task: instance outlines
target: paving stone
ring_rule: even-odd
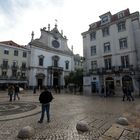
[[[21,102],[27,104],[27,108],[29,104],[33,104],[38,106],[38,113],[33,113],[27,114],[32,110],[20,109],[25,112],[23,117],[20,112],[16,112],[16,109],[14,115],[19,115],[18,119],[14,118],[11,120],[6,120],[0,121],[0,140],[21,140],[16,137],[20,129],[24,126],[29,125],[35,129],[35,134],[33,138],[28,140],[62,140],[97,140],[102,138],[102,140],[113,140],[113,137],[105,136],[106,132],[111,133],[110,128],[117,118],[118,118],[123,114],[125,110],[129,110],[130,106],[132,108],[134,104],[128,102],[122,103],[120,98],[102,98],[95,96],[72,95],[68,94],[54,94],[55,100],[51,104],[51,111],[50,109],[51,117],[51,122],[47,124],[47,119],[45,115],[44,121],[41,125],[36,122],[40,119],[40,115],[41,108],[38,99],[39,94],[34,95],[29,92],[21,95],[21,100],[15,102],[18,106]],[[87,132],[81,134],[77,132],[76,127],[76,123],[80,121],[86,121],[91,128],[91,130]],[[119,137],[120,139],[124,138],[134,140],[131,138],[138,139],[139,137],[139,130],[135,131],[131,131],[130,133],[127,133],[128,130],[122,127],[123,131],[122,135]],[[7,103],[8,99],[6,96],[2,99],[0,95],[0,103]],[[114,137],[121,133],[117,128],[114,135]],[[135,105],[139,104],[139,102],[136,98]],[[10,114],[6,116],[10,116]],[[2,112],[1,113],[3,116]]]
[[[115,139],[119,139],[119,138],[122,134],[124,130],[122,127],[119,127],[115,125],[113,125],[110,129],[106,131],[104,135],[108,137],[111,137]]]

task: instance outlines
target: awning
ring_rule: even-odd
[[[5,84],[3,83],[7,84],[5,83],[9,84],[7,83],[14,83],[12,84],[19,83],[28,83],[28,81],[22,81],[10,80],[0,80],[0,84]]]

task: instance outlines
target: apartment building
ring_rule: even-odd
[[[12,83],[13,84],[17,83],[21,86],[25,88],[28,84],[28,78],[27,80],[28,72],[28,68],[29,62],[28,64],[29,54],[29,49],[25,46],[18,45],[18,44],[12,41],[2,41],[4,42],[0,42],[0,89],[4,89],[7,88],[7,85]]]
[[[139,12],[130,13],[129,8],[112,15],[110,11],[100,16],[100,20],[89,25],[89,30],[82,33],[83,41],[83,54],[85,59],[84,64],[84,91],[87,93],[99,93],[102,86],[112,89],[117,95],[122,90],[122,86],[125,85],[130,86],[135,92],[140,92],[140,77],[139,73],[140,65],[140,29]]]

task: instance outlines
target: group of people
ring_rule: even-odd
[[[122,101],[126,101],[125,100],[126,97],[127,101],[134,101],[134,97],[132,95],[132,90],[130,86],[123,86],[122,91],[123,89],[123,97]]]
[[[15,102],[16,98],[16,96],[18,100],[20,100],[19,93],[20,92],[18,84],[14,85],[11,84],[8,88],[9,101],[12,102],[14,100]],[[13,99],[13,97],[14,97],[14,98]]]
[[[46,111],[47,118],[47,122],[50,122],[50,102],[54,99],[51,92],[46,88],[48,87],[45,87],[43,93],[42,91],[39,97],[39,100],[41,104],[42,109],[41,114],[40,121],[39,119],[38,123],[42,123],[44,119],[45,111]],[[20,98],[18,94],[19,94],[19,87],[16,83],[16,85],[10,85],[8,89],[8,94],[10,97],[9,101],[13,101],[12,100],[14,94],[14,99],[15,101],[17,96],[18,100],[20,100]],[[122,101],[125,101],[125,97],[128,101],[132,101],[130,100],[134,101],[134,98],[131,93],[132,91],[129,86],[123,86],[123,97]],[[103,95],[105,91],[103,85],[102,88],[102,90],[101,91]]]

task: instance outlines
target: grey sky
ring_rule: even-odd
[[[0,41],[8,40],[12,40],[20,44],[26,45],[30,41],[31,37],[31,35],[32,29],[35,33],[35,38],[39,38],[40,36],[40,28],[45,27],[49,24],[51,24],[51,28],[53,28],[55,23],[55,19],[59,20],[58,21],[58,27],[59,31],[63,30],[65,36],[66,35],[68,39],[68,45],[70,49],[72,44],[74,47],[74,53],[80,53],[82,56],[82,38],[81,33],[88,30],[89,24],[90,24],[99,20],[99,16],[109,11],[113,14],[114,14],[122,10],[129,8],[131,13],[139,10],[139,1],[137,0],[105,0],[96,1],[92,0],[0,0]]]

